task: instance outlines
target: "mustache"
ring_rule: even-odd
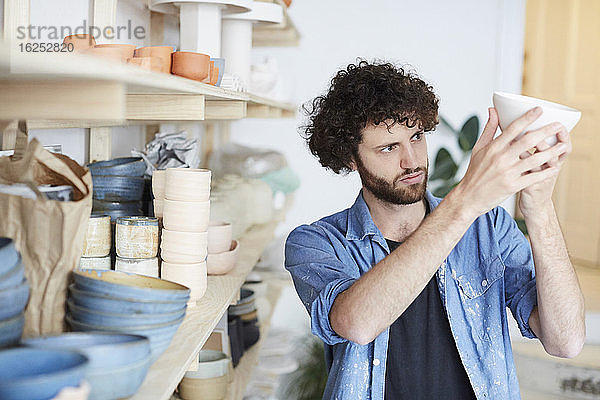
[[[406,169],[404,173],[396,178],[394,181],[397,182],[405,178],[410,175],[414,174],[418,172],[422,172],[427,173],[427,167],[416,167],[418,168],[410,169]]]

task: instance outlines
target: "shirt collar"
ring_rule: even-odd
[[[372,218],[367,205],[364,199],[362,189],[358,195],[353,206],[349,209],[346,236],[347,240],[362,240],[368,235],[374,235],[378,242],[382,244],[385,243],[385,239],[375,224]],[[442,199],[436,197],[427,189],[425,197],[429,204],[430,213],[438,206]]]

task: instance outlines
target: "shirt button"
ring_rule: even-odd
[[[487,286],[488,283],[487,280],[483,280],[482,282],[482,286],[485,286],[483,287]]]
[[[373,365],[375,366],[379,366],[380,364],[380,360],[378,359],[374,359],[373,361]]]

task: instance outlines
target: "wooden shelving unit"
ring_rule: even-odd
[[[272,238],[279,219],[275,219],[268,224],[252,227],[240,240],[240,250],[236,268],[227,275],[219,276],[209,276],[206,295],[193,307],[188,309],[187,315],[174,337],[169,347],[153,365],[141,387],[132,399],[169,399],[171,395],[187,370],[189,365],[195,358],[210,334],[230,304],[236,301],[241,286],[249,273]]]
[[[149,71],[129,65],[77,54],[35,53],[21,53],[15,42],[10,45],[0,43],[0,120],[28,119],[37,128],[93,127],[178,121],[230,120],[256,116],[263,117],[267,116],[290,117],[295,114],[295,105],[266,99],[246,93],[219,88],[177,76]]]

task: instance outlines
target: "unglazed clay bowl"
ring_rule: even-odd
[[[160,199],[160,200],[164,199],[165,195],[166,174],[166,170],[154,170],[152,174],[152,189],[155,199]]]
[[[172,231],[167,229],[163,229],[161,239],[161,257],[164,261],[172,263],[198,263],[206,260],[207,252],[207,242],[208,232],[190,232]]]
[[[541,107],[543,111],[540,117],[525,129],[529,131],[535,130],[554,122],[560,122],[570,132],[578,122],[581,116],[581,111],[560,104],[536,98],[503,92],[494,92],[493,97],[493,102],[498,114],[500,128],[504,131],[513,121],[521,116],[531,109],[537,106]],[[547,143],[551,146],[557,143],[556,135],[545,139]]]
[[[162,67],[162,60],[157,57],[134,57],[127,59],[127,63],[130,64],[135,65],[139,67],[147,70],[158,71],[160,72]]]
[[[177,168],[170,168],[166,170],[165,185],[165,198],[170,200],[189,201],[195,201],[199,202],[208,201],[210,196],[211,175],[211,171],[207,169]]]
[[[206,262],[191,264],[177,264],[165,262],[163,261],[161,265],[161,278],[184,285],[190,288],[190,300],[196,301],[202,298],[206,292],[207,282],[207,271]]]
[[[210,213],[210,201],[201,202],[189,201],[178,201],[165,199],[163,211],[163,224],[164,228],[174,231],[201,232],[207,231],[209,225]]]
[[[127,59],[133,57],[134,51],[136,47],[135,45],[127,44],[98,44],[94,47],[97,48],[111,48],[119,50],[122,61],[126,62]]]
[[[134,57],[158,57],[161,61],[160,72],[162,72],[170,74],[172,61],[171,60],[172,56],[173,48],[172,46],[151,46],[147,47],[142,47],[135,50]]]
[[[214,222],[210,222],[208,229],[208,254],[214,254],[226,252],[230,250],[232,238],[232,224],[225,222],[216,221]]]
[[[209,65],[210,57],[205,54],[190,52],[174,52],[172,55],[172,62],[171,73],[193,80],[201,81],[209,76]]]
[[[230,250],[226,252],[215,254],[208,254],[207,259],[207,273],[210,275],[220,275],[225,274],[229,272],[235,267],[236,263],[238,250],[239,246],[237,240],[232,240]]]
[[[87,34],[75,34],[67,36],[63,39],[63,44],[67,45],[72,44],[73,46],[73,51],[81,51],[95,46],[96,44],[95,38],[91,35]]]

